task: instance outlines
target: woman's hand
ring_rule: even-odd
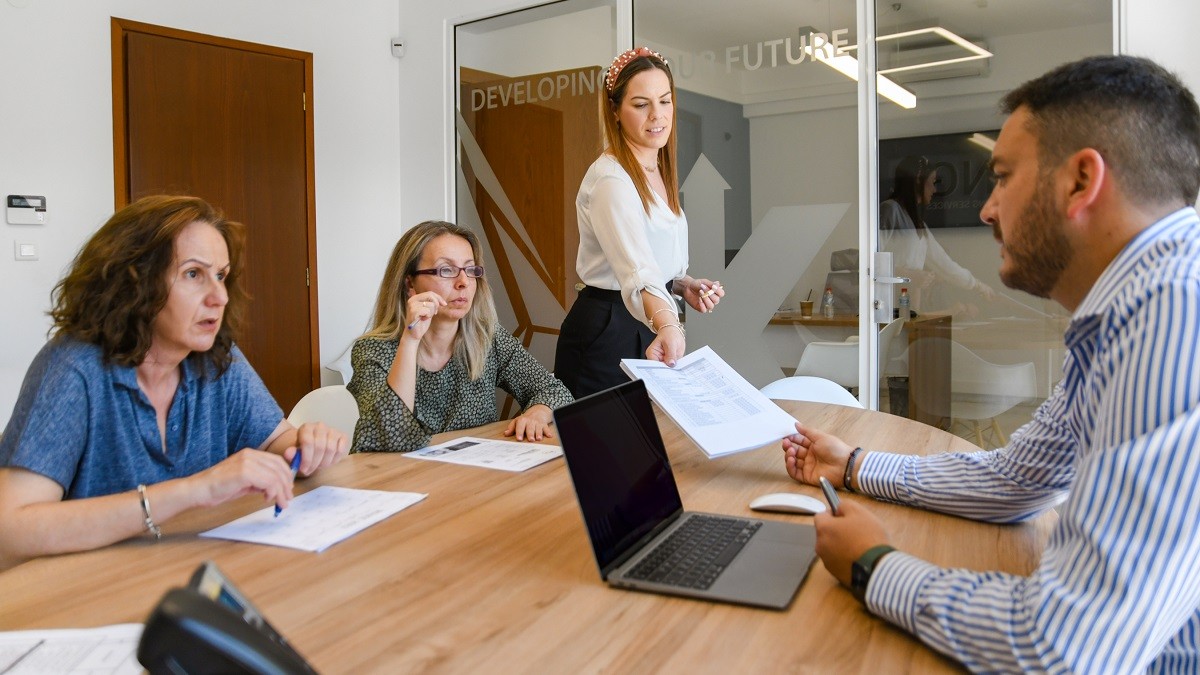
[[[406,301],[404,316],[407,323],[404,335],[420,340],[431,325],[431,320],[438,312],[440,308],[447,305],[446,300],[435,292],[428,291],[410,296]]]
[[[195,485],[200,497],[200,506],[215,506],[254,492],[262,493],[265,501],[272,502],[282,508],[287,506],[293,498],[293,476],[287,461],[278,454],[249,448],[245,448],[210,468],[194,475],[187,480]]]
[[[847,462],[853,448],[837,437],[809,427],[797,422],[795,426],[797,433],[783,438],[782,443],[787,473],[795,480],[812,485],[819,484],[819,477],[823,476],[835,486],[845,488],[843,479]]]
[[[345,434],[320,422],[302,424],[298,429],[294,448],[298,449],[302,452],[301,463],[298,472],[300,476],[307,476],[322,468],[328,467],[344,458],[348,454],[349,444]],[[284,454],[284,458],[290,462],[293,456],[291,447]]]
[[[725,289],[721,286],[719,281],[713,281],[706,279],[689,279],[684,284],[683,296],[688,305],[702,313],[711,312],[725,294]]]
[[[682,327],[676,322],[659,326],[658,333],[645,352],[647,359],[663,362],[670,367],[674,367],[676,361],[684,355],[686,347],[686,343]]]
[[[974,290],[980,294],[985,300],[990,301],[997,299],[997,294],[995,290],[987,284],[976,279],[974,282]]]
[[[517,441],[540,441],[546,438],[553,438],[554,434],[552,430],[553,418],[551,409],[547,405],[536,404],[531,406],[520,415],[510,421],[504,432],[504,436],[514,436]]]

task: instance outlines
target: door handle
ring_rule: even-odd
[[[877,283],[898,284],[911,282],[911,279],[907,277],[876,277],[872,280]]]

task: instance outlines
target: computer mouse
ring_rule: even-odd
[[[810,515],[825,511],[827,507],[823,501],[813,497],[796,493],[769,493],[756,498],[749,505],[752,510],[788,513],[794,513]]]

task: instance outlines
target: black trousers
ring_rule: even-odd
[[[577,399],[629,381],[629,377],[620,369],[620,358],[645,358],[645,352],[655,336],[642,322],[635,319],[624,305],[619,291],[584,287],[562,323],[556,350],[554,373],[566,386]]]

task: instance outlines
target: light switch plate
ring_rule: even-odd
[[[14,244],[14,259],[18,261],[34,261],[38,260],[37,244],[29,242],[22,242],[16,241]]]

